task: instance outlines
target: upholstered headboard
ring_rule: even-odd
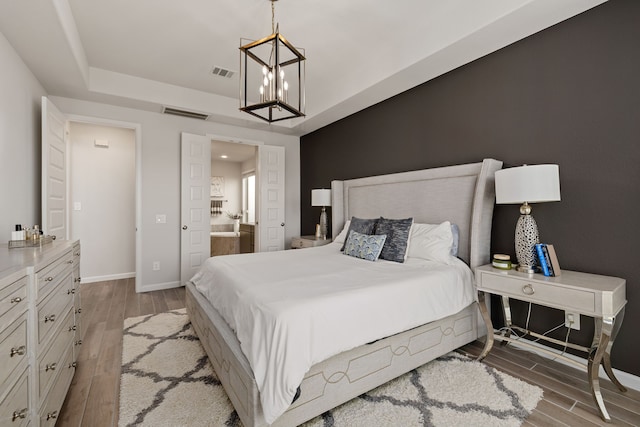
[[[444,167],[341,181],[332,181],[332,232],[335,237],[343,229],[345,222],[353,216],[363,218],[376,218],[382,216],[388,218],[403,218],[414,217],[414,222],[436,224],[447,220],[458,225],[460,231],[458,256],[467,262],[472,268],[489,262],[491,229],[495,195],[494,188],[494,173],[502,167],[502,161],[486,158],[483,162]]]

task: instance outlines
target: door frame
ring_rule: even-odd
[[[135,228],[136,232],[134,237],[135,241],[135,286],[136,292],[141,292],[142,274],[142,205],[141,196],[142,174],[142,126],[140,123],[128,122],[97,117],[73,114],[65,114],[68,122],[77,122],[103,126],[123,128],[133,130],[135,135]],[[71,183],[70,178],[70,166],[67,170],[67,193],[69,193]],[[68,149],[67,154],[67,164],[69,164],[70,156],[70,152]],[[71,202],[69,198],[68,203],[68,209],[70,209]]]

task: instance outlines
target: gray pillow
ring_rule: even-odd
[[[370,261],[375,261],[377,260],[384,245],[386,237],[385,235],[367,235],[352,231],[346,241],[344,253],[346,255],[355,257]]]
[[[352,217],[350,223],[349,229],[346,235],[345,242],[342,247],[340,251],[344,251],[345,246],[351,232],[351,231],[355,231],[362,234],[369,235],[373,235],[375,230],[378,219],[363,219],[355,217]]]
[[[407,249],[410,230],[413,223],[413,218],[401,219],[387,219],[381,217],[376,224],[375,235],[387,235],[380,257],[382,259],[402,263],[404,262]]]

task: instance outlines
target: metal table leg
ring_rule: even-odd
[[[594,336],[591,350],[589,354],[587,366],[590,386],[593,396],[602,417],[607,422],[612,421],[605,407],[599,383],[599,367],[601,363],[605,371],[613,383],[623,392],[628,391],[618,380],[615,376],[612,369],[610,359],[610,353],[624,316],[624,307],[619,314],[615,317],[595,318],[595,325]]]
[[[505,331],[503,337],[509,338],[511,334],[512,320],[512,316],[510,306],[510,300],[508,296],[502,296],[501,299],[503,311],[505,326]],[[501,346],[506,346],[509,342],[505,340],[501,342]]]
[[[483,360],[488,354],[493,346],[494,340],[494,331],[492,323],[487,307],[486,303],[487,295],[485,292],[478,292],[478,303],[479,309],[486,326],[487,330],[485,345],[481,353],[476,360],[480,361]]]

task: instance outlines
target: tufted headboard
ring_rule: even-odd
[[[376,218],[382,216],[388,218],[403,218],[414,217],[414,222],[436,224],[447,220],[458,225],[460,231],[458,256],[469,264],[471,268],[488,263],[490,259],[490,245],[492,218],[495,197],[494,184],[494,173],[502,167],[502,161],[486,158],[483,162],[435,168],[430,169],[332,182],[332,232],[335,237],[343,229],[345,222],[353,216],[363,218]]]

